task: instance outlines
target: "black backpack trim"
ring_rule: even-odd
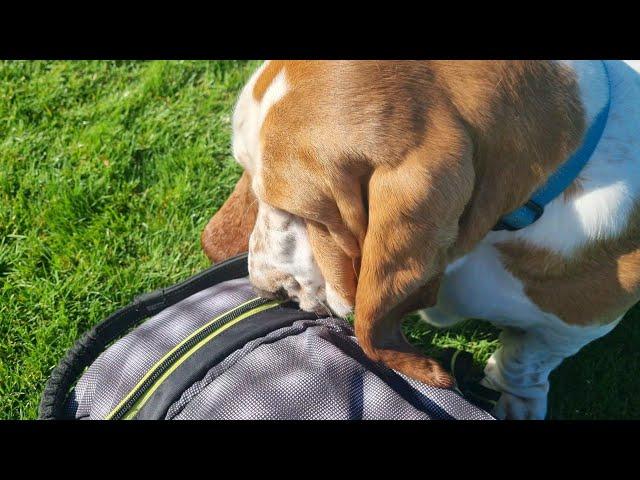
[[[274,308],[268,309],[246,318],[224,331],[207,343],[184,361],[157,387],[151,396],[139,410],[133,418],[141,420],[165,418],[169,409],[191,385],[202,379],[211,368],[219,363],[235,351],[242,348],[251,341],[265,336],[278,329],[289,326],[300,320],[314,320],[318,315],[300,310],[296,304],[292,302]]]
[[[51,373],[42,396],[39,411],[39,419],[65,419],[65,404],[69,393],[86,368],[92,364],[111,342],[115,341],[143,320],[176,303],[204,289],[221,282],[248,276],[247,254],[244,253],[209,268],[176,285],[138,296],[131,304],[117,311],[84,334],[72,347]]]

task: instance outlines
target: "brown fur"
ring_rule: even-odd
[[[542,248],[532,246],[522,241],[505,242],[498,246],[507,269],[515,276],[523,282],[526,295],[544,311],[554,314],[569,324],[584,326],[609,323],[627,311],[640,297],[640,206],[631,219],[628,230],[617,239],[599,242],[586,247],[569,259]]]
[[[526,202],[534,191],[580,144],[584,131],[584,116],[579,98],[578,86],[572,74],[555,63],[543,61],[478,61],[462,62],[440,61],[436,63],[436,71],[446,88],[447,93],[465,121],[474,140],[474,166],[476,181],[473,195],[466,212],[460,220],[460,234],[454,252],[456,256],[467,253],[484,237],[502,215],[514,210]]]
[[[225,203],[209,221],[201,235],[201,245],[209,259],[214,263],[220,262],[236,255],[247,251],[249,238],[254,226],[258,208],[257,201],[251,190],[251,178],[248,173],[244,172],[232,193]]]
[[[359,269],[358,265],[354,264],[354,260],[345,253],[341,248],[337,248],[327,229],[323,224],[312,221],[307,221],[307,230],[310,244],[319,267],[326,281],[332,285],[336,286],[337,293],[351,304],[355,303],[355,297],[357,285],[357,273]]]

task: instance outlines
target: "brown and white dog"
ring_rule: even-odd
[[[438,364],[409,345],[400,329],[404,314],[417,310],[432,324],[446,327],[466,318],[483,318],[502,328],[501,347],[488,361],[484,385],[503,392],[494,412],[499,418],[545,418],[550,371],[585,345],[610,331],[640,296],[640,80],[638,64],[606,61],[611,89],[610,108],[605,130],[585,169],[564,193],[547,205],[544,215],[535,223],[518,231],[491,231],[500,217],[524,204],[532,194],[581,144],[586,129],[602,101],[603,84],[594,77],[592,62],[546,61],[272,61],[264,63],[241,92],[233,118],[233,153],[245,171],[230,199],[209,223],[202,235],[203,248],[214,262],[248,249],[250,278],[260,292],[284,294],[298,301],[302,309],[346,315],[355,309],[355,328],[361,346],[369,356],[411,377],[435,386],[450,387],[453,379]]]

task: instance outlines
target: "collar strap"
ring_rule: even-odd
[[[540,218],[544,212],[544,207],[563,192],[577,177],[592,155],[602,135],[607,121],[611,100],[611,86],[606,63],[602,61],[605,76],[608,87],[606,103],[597,115],[586,133],[584,141],[579,149],[550,176],[546,183],[536,190],[529,201],[524,205],[516,210],[502,217],[498,223],[493,229],[494,231],[503,230],[515,231],[526,227],[532,224]]]

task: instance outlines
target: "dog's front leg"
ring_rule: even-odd
[[[485,378],[481,381],[484,386],[502,392],[493,413],[499,419],[544,419],[547,411],[547,396],[549,389],[549,374],[566,358],[576,353],[585,345],[611,331],[619,320],[604,326],[584,327],[572,327],[565,325],[554,328],[545,327],[524,331],[509,327],[504,329],[500,336],[502,345],[490,358],[485,368]]]

